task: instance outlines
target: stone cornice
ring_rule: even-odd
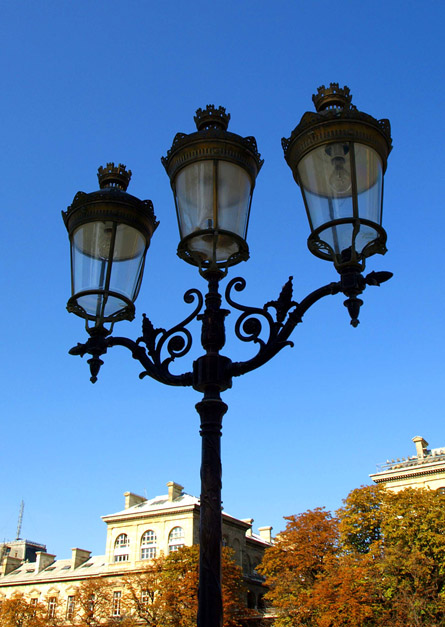
[[[436,466],[436,467],[411,468],[408,470],[397,469],[369,475],[375,483],[382,483],[392,481],[399,481],[407,479],[438,474],[444,474],[445,479],[445,469],[442,463],[440,467]]]

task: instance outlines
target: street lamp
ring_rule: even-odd
[[[139,377],[149,376],[167,385],[190,386],[204,395],[196,407],[201,419],[202,453],[200,515],[200,569],[198,627],[219,627],[222,623],[221,572],[222,521],[221,516],[221,468],[220,445],[222,418],[228,408],[219,395],[232,386],[232,379],[262,366],[289,344],[292,331],[313,304],[327,295],[343,293],[353,327],[357,325],[361,301],[358,297],[368,285],[379,285],[393,275],[388,272],[373,272],[363,277],[366,259],[376,253],[385,254],[386,235],[381,225],[384,172],[391,147],[389,120],[377,120],[352,106],[349,89],[332,82],[328,88],[321,87],[313,98],[317,113],[305,113],[289,139],[282,140],[285,157],[302,192],[310,226],[309,249],[318,257],[332,261],[341,279],[319,288],[297,303],[293,299],[291,276],[278,297],[259,308],[246,306],[235,301],[231,292],[245,289],[244,278],[231,278],[225,290],[225,301],[240,313],[234,328],[238,340],[255,343],[256,353],[245,362],[234,362],[220,353],[225,344],[225,318],[230,311],[223,309],[218,285],[230,267],[249,258],[246,236],[254,183],[262,164],[254,137],[244,138],[227,131],[230,117],[222,107],[209,106],[196,112],[197,132],[177,134],[163,162],[169,176],[174,195],[180,234],[178,256],[196,267],[209,285],[205,295],[193,288],[185,293],[184,301],[195,306],[190,316],[169,330],[155,328],[147,316],[143,316],[142,335],[137,341],[110,335],[116,321],[134,318],[134,303],[140,287],[146,252],[157,224],[151,201],[141,201],[125,192],[131,173],[111,163],[99,170],[100,191],[89,194],[79,192],[63,216],[71,241],[72,293],[67,309],[86,320],[89,339],[70,350],[71,355],[88,355],[92,382],[96,382],[103,355],[113,346],[125,346],[144,368]],[[174,359],[186,356],[192,345],[192,335],[186,326],[195,319],[201,322],[201,344],[206,353],[194,361],[191,370],[180,375],[172,374],[169,368]]]

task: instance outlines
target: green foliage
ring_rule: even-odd
[[[364,553],[368,552],[372,544],[378,541],[381,536],[382,512],[382,502],[384,494],[384,489],[377,485],[372,485],[353,490],[343,502],[345,506],[338,511],[337,514],[339,518],[339,527],[341,543],[345,551]]]

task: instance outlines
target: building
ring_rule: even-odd
[[[122,576],[141,569],[150,560],[161,554],[167,554],[184,546],[189,546],[199,543],[199,499],[183,492],[183,486],[169,481],[167,494],[148,499],[130,492],[124,493],[125,501],[123,510],[102,517],[107,526],[105,555],[92,556],[90,551],[74,548],[69,559],[57,560],[55,555],[48,553],[45,546],[23,540],[4,544],[0,576],[0,600],[7,598],[20,591],[31,603],[42,602],[47,603],[49,616],[57,608],[66,608],[65,614],[68,618],[73,606],[76,587],[88,578],[104,577],[116,587],[112,597],[118,601],[122,594]],[[255,570],[262,558],[265,548],[272,544],[271,526],[260,528],[258,535],[252,532],[253,519],[240,520],[223,512],[223,543],[233,549],[236,561],[242,568],[247,590],[246,604],[252,608],[262,609],[262,598],[265,591],[263,581]],[[115,602],[115,615],[119,617],[120,603]]]
[[[377,468],[377,472],[369,476],[376,484],[380,484],[393,491],[398,491],[407,488],[427,488],[433,490],[439,490],[445,492],[445,448],[440,448],[428,449],[428,443],[422,436],[417,436],[412,439],[416,448],[416,454],[406,458],[402,458],[387,460],[385,464],[380,464]]]

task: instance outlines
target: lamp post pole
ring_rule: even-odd
[[[89,339],[69,350],[71,355],[87,355],[93,384],[104,361],[100,358],[113,346],[125,346],[142,366],[141,378],[148,376],[167,385],[190,386],[204,395],[195,406],[200,417],[202,444],[200,518],[200,559],[198,609],[198,627],[221,627],[223,619],[221,580],[222,519],[221,508],[221,421],[228,408],[220,394],[231,387],[233,377],[241,376],[265,364],[291,342],[289,337],[308,309],[325,296],[343,293],[353,327],[357,326],[363,291],[369,286],[378,286],[393,275],[388,272],[373,272],[363,276],[366,257],[385,252],[386,234],[381,225],[383,177],[391,144],[389,121],[377,120],[351,106],[349,89],[332,82],[329,88],[321,87],[313,98],[318,113],[306,113],[283,146],[286,158],[301,189],[310,225],[309,248],[316,256],[332,261],[341,278],[317,289],[298,302],[294,301],[291,276],[277,298],[258,308],[240,304],[232,295],[245,289],[244,278],[231,278],[225,289],[225,302],[239,314],[235,324],[235,337],[256,347],[253,357],[243,362],[234,362],[220,353],[225,344],[225,319],[229,311],[223,308],[218,286],[230,267],[248,258],[246,235],[253,188],[262,163],[253,137],[243,138],[226,130],[230,116],[211,105],[196,114],[197,133],[177,135],[164,161],[174,194],[181,238],[177,255],[197,268],[209,286],[206,295],[195,289],[188,290],[183,298],[194,310],[181,322],[170,329],[155,328],[149,318],[143,315],[142,336],[136,340],[111,335],[115,322],[134,318],[134,303],[140,288],[146,252],[157,224],[151,201],[141,201],[125,192],[131,175],[124,166],[111,164],[99,169],[100,191],[87,194],[79,191],[64,216],[71,243],[72,293],[67,309],[85,319]],[[201,322],[201,344],[205,353],[194,361],[192,370],[179,375],[170,373],[171,362],[188,354],[194,340],[187,326],[194,320]]]

